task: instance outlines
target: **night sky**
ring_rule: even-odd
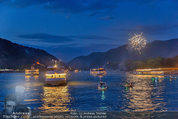
[[[106,51],[109,49],[117,47],[123,44],[127,43],[130,34],[143,32],[144,36],[148,41],[159,40],[166,40],[174,38],[178,38],[178,0],[0,0],[0,37],[4,38],[16,43],[37,48],[43,49],[57,57],[63,60],[68,61],[77,56],[83,55],[87,55],[95,51]]]

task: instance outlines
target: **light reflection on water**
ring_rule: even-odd
[[[89,72],[81,72],[77,73],[72,73],[68,78],[68,83],[66,86],[54,87],[50,87],[44,86],[44,79],[42,75],[33,77],[29,76],[26,76],[22,73],[0,73],[0,86],[3,90],[0,91],[0,105],[2,108],[3,100],[6,95],[14,93],[13,90],[17,85],[21,85],[25,86],[24,104],[25,104],[35,110],[40,110],[43,112],[62,112],[74,110],[81,111],[90,111],[94,110],[101,111],[155,111],[178,111],[178,83],[176,79],[172,79],[161,76],[155,79],[152,79],[153,76],[144,76],[122,75],[116,72],[108,72],[106,76],[102,78],[107,83],[108,89],[105,91],[101,91],[97,90],[97,85],[100,78],[91,76]],[[135,83],[132,88],[125,87],[124,84],[126,81]]]
[[[67,106],[69,105],[70,101],[70,95],[68,91],[68,86],[54,87],[48,87],[44,86],[43,88],[43,92],[44,92],[41,100],[42,100],[43,104],[40,108],[39,106],[39,109],[42,110],[47,113],[54,112],[66,112],[70,110]]]
[[[90,82],[84,81],[86,82],[73,81],[67,83],[69,84],[67,85],[72,86],[88,86],[95,85],[97,83]]]
[[[101,105],[99,110],[102,111],[107,111],[107,106],[104,106],[106,96],[105,98],[105,91],[101,91],[101,100],[100,105]]]
[[[158,110],[165,111],[164,106],[165,102],[160,102],[162,101],[162,97],[160,96],[165,87],[161,85],[155,89],[159,89],[155,91],[154,90],[154,89],[155,88],[153,84],[154,82],[156,86],[157,84],[157,79],[153,82],[147,77],[143,77],[135,76],[131,78],[127,78],[127,81],[132,82],[134,82],[134,86],[131,88],[129,90],[125,95],[128,101],[127,107],[125,110],[128,111],[149,111]],[[156,102],[156,100],[158,97],[160,101],[158,102]],[[162,81],[162,79],[159,79],[159,81]]]

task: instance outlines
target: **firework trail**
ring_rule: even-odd
[[[138,52],[141,54],[142,49],[145,48],[146,44],[147,46],[147,40],[143,37],[143,33],[139,33],[141,34],[135,34],[130,38],[129,39],[129,43],[128,44],[129,48]]]

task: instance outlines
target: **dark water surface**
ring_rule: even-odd
[[[81,111],[143,111],[178,111],[178,79],[171,79],[168,77],[160,77],[154,80],[151,77],[153,76],[135,76],[123,74],[116,72],[109,72],[104,78],[103,76],[103,81],[107,82],[108,88],[106,91],[99,91],[97,88],[97,84],[99,81],[98,77],[91,76],[89,72],[81,72],[77,73],[70,73],[70,76],[68,78],[68,83],[66,86],[54,87],[50,87],[44,86],[43,80],[44,82],[43,73],[39,76],[33,77],[25,77],[24,73],[0,73],[0,112],[3,108],[3,103],[5,96],[11,94],[15,94],[15,87],[22,84],[25,88],[24,101],[23,103],[35,110],[46,112],[63,112],[72,110]],[[128,88],[124,86],[124,81],[134,82],[133,88]]]

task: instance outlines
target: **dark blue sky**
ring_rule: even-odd
[[[167,40],[173,38],[178,38],[178,0],[0,0],[0,37],[5,38],[11,41],[24,45],[43,49],[56,56],[64,60],[68,61],[76,56],[83,55],[87,55],[94,51],[107,51],[108,49],[117,47],[128,42],[129,34],[142,32],[148,41],[157,40]]]

